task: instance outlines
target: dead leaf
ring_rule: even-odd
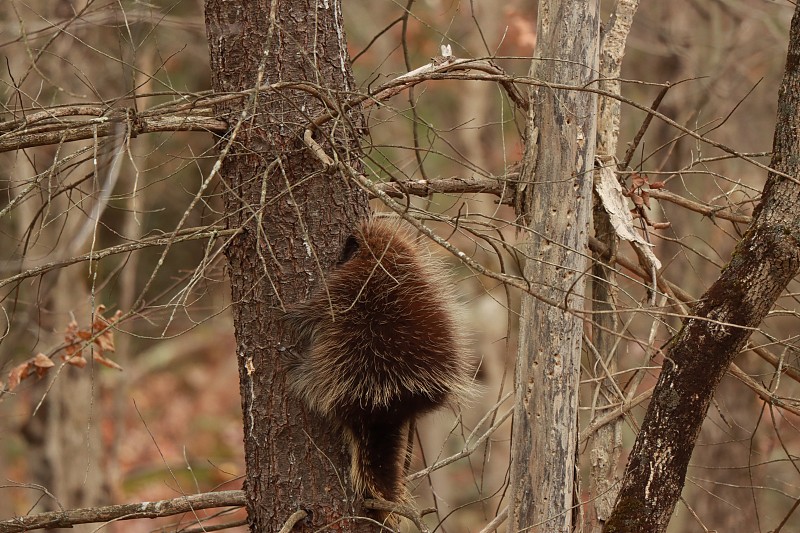
[[[641,192],[641,197],[643,202],[645,206],[649,209],[651,208],[650,203],[650,197],[649,193],[645,190],[644,190],[642,191]]]
[[[120,366],[106,357],[106,352],[115,352],[114,331],[110,328],[123,315],[119,309],[110,320],[105,318],[102,313],[106,308],[101,305],[96,310],[96,318],[93,327],[93,331],[96,335],[94,342],[97,348],[94,356],[94,360],[103,365],[113,369],[122,370]]]
[[[87,360],[81,355],[76,355],[65,359],[68,364],[75,366],[79,368],[83,368],[87,365]]]
[[[48,357],[44,354],[40,352],[30,361],[38,368],[49,368],[55,366],[55,363]]]
[[[95,353],[93,358],[97,362],[109,368],[110,368],[122,371],[122,367],[117,364],[111,360],[104,357],[99,353]]]
[[[44,354],[40,352],[34,358],[29,361],[33,366],[38,377],[41,378],[48,372],[49,368],[51,368],[56,365],[51,359]]]
[[[8,379],[9,381],[8,386],[8,390],[12,391],[18,386],[20,382],[28,376],[30,372],[30,361],[27,361],[15,367],[9,372]]]
[[[114,331],[110,327],[122,317],[122,312],[118,310],[110,320],[102,315],[107,308],[101,304],[95,308],[94,320],[91,326],[91,331],[80,328],[77,322],[73,320],[67,325],[64,338],[66,343],[61,358],[69,364],[81,368],[85,367],[89,361],[83,355],[87,340],[91,341],[95,347],[93,359],[99,363],[110,368],[122,370],[120,366],[106,357],[106,352],[115,352]]]
[[[65,332],[65,340],[74,339],[76,336],[78,329],[78,325],[76,321],[72,320],[67,326]]]
[[[82,350],[79,349],[77,344],[71,344],[67,346],[64,349],[65,354],[62,354],[62,359],[66,360],[67,359],[76,353],[80,353]]]
[[[101,351],[108,351],[113,352],[115,351],[115,347],[113,335],[113,331],[111,329],[107,329],[107,330],[100,334],[94,341],[95,343]]]
[[[35,367],[40,368],[49,368],[57,365],[52,361],[52,360],[43,353],[39,352],[31,361]]]
[[[661,181],[656,181],[654,182],[649,184],[650,189],[663,189],[665,186],[665,182]]]

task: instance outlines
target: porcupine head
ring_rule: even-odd
[[[408,503],[403,470],[409,423],[419,416],[446,405],[449,400],[465,396],[470,387],[470,368],[452,284],[421,242],[404,231],[397,222],[375,219],[362,223],[345,242],[339,261],[309,299],[290,308],[284,320],[297,340],[288,362],[287,381],[291,390],[313,411],[338,425],[349,443],[351,452],[351,477],[355,490],[363,497]],[[396,519],[379,512],[379,518],[396,525]]]

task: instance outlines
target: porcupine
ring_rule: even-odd
[[[363,223],[346,241],[338,263],[324,279],[324,284],[309,299],[290,308],[285,317],[286,325],[294,332],[296,343],[290,354],[287,373],[288,386],[313,411],[334,422],[342,429],[351,451],[351,477],[355,491],[362,496],[406,503],[407,495],[403,479],[403,466],[410,423],[421,415],[446,405],[450,399],[464,396],[470,390],[470,368],[456,300],[450,283],[437,263],[431,259],[418,240],[401,229],[398,223],[374,219]],[[377,513],[381,521],[388,518],[387,513]],[[388,522],[397,524],[392,516]]]

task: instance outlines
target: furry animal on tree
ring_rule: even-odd
[[[418,242],[394,222],[372,220],[364,223],[346,241],[339,261],[312,297],[290,309],[285,318],[297,341],[288,361],[287,381],[292,391],[302,399],[310,409],[335,422],[342,428],[351,450],[351,476],[355,490],[362,496],[401,502],[406,499],[403,467],[408,429],[411,422],[421,415],[445,405],[450,398],[461,396],[469,388],[470,370],[455,297],[447,278]]]

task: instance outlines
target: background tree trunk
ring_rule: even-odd
[[[582,318],[523,295],[522,303],[519,352],[516,374],[516,404],[512,437],[511,498],[509,509],[509,530],[566,532],[572,529],[579,376],[583,327]],[[526,151],[521,172],[518,211],[529,225],[529,239],[524,276],[535,290],[572,308],[582,308],[587,260],[585,253],[592,202],[592,174],[596,125],[596,96],[585,92],[553,90],[543,86],[532,90],[527,128]],[[539,5],[535,56],[548,59],[533,59],[530,71],[531,77],[550,82],[583,85],[596,77],[598,61],[599,22],[599,3],[593,0],[543,0]]]
[[[221,141],[223,149],[231,143],[220,172],[223,183],[228,227],[242,229],[226,249],[229,262],[245,433],[246,487],[250,527],[253,532],[278,531],[289,516],[298,509],[309,510],[309,517],[294,530],[313,530],[360,511],[353,503],[348,481],[349,456],[343,443],[327,421],[313,419],[287,392],[281,358],[282,329],[279,320],[286,306],[305,298],[314,286],[324,282],[324,272],[335,262],[342,243],[358,221],[367,215],[366,195],[340,177],[322,173],[320,164],[303,148],[302,134],[310,119],[326,110],[320,99],[300,90],[263,91],[246,100],[233,100],[217,107],[218,116],[228,119],[231,131],[240,130]],[[214,91],[219,92],[239,91],[281,81],[309,81],[329,103],[340,101],[339,93],[353,89],[338,0],[323,3],[301,0],[227,2],[207,0],[205,10]],[[357,139],[341,127],[316,138],[329,151],[341,151],[339,158],[358,153]],[[351,526],[340,522],[342,530],[365,529],[364,521]],[[336,147],[322,142],[329,135],[336,138]]]
[[[617,353],[620,342],[617,306],[618,281],[614,263],[618,250],[618,239],[608,214],[599,197],[595,193],[592,217],[595,237],[604,244],[608,252],[606,257],[598,253],[593,253],[592,276],[592,310],[596,312],[592,318],[592,342],[594,349],[590,351],[591,377],[597,380],[593,391],[591,409],[593,423],[626,398],[620,396],[620,388],[614,377],[618,367]],[[612,511],[619,485],[618,465],[622,449],[622,434],[623,418],[620,418],[598,429],[591,437],[589,449],[589,498],[594,508],[592,531],[599,532]],[[620,95],[620,77],[626,42],[638,4],[638,0],[622,0],[615,3],[614,11],[603,29],[600,50],[600,88]],[[599,97],[598,102],[598,125],[596,151],[601,165],[614,165],[620,127],[620,101],[609,97]]]
[[[800,100],[800,7],[796,6],[791,25],[787,63],[779,94],[778,111],[770,167],[790,178],[770,172],[752,222],[717,281],[705,293],[683,325],[665,358],[661,374],[630,458],[614,512],[604,528],[604,532],[665,532],[684,483],[688,464],[713,394],[733,359],[744,347],[753,330],[759,326],[781,293],[800,268],[800,186],[797,181],[800,169]]]

